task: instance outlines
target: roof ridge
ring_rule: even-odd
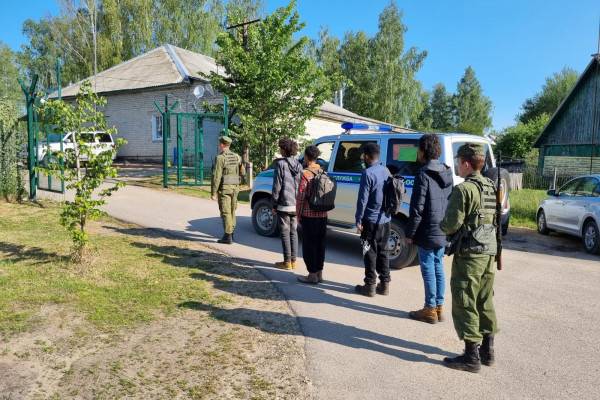
[[[179,73],[182,77],[183,81],[190,82],[191,76],[187,68],[175,50],[176,46],[169,44],[162,45],[163,46],[171,60],[174,64]]]

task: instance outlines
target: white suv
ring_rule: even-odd
[[[321,151],[319,163],[338,184],[335,209],[329,212],[328,224],[332,227],[344,230],[354,230],[354,218],[360,178],[363,167],[361,159],[361,146],[369,142],[375,142],[381,146],[381,162],[389,168],[392,173],[399,173],[404,177],[408,196],[411,195],[414,178],[421,166],[417,161],[418,140],[424,133],[393,133],[388,126],[370,126],[362,124],[344,123],[341,127],[347,130],[338,135],[320,137],[314,143]],[[257,174],[250,197],[253,225],[257,233],[266,236],[275,236],[278,229],[276,219],[272,216],[271,191],[274,170],[270,169]],[[464,181],[458,175],[458,166],[455,159],[456,150],[465,143],[478,143],[484,145],[486,152],[486,162],[484,174],[495,180],[497,175],[495,161],[490,142],[485,137],[455,133],[439,133],[442,150],[441,162],[451,167],[454,175],[454,185]],[[400,213],[393,218],[389,246],[391,250],[390,261],[392,268],[402,268],[413,264],[416,258],[416,247],[405,243],[404,229],[408,220],[409,204],[405,203]],[[508,190],[503,190],[504,195],[503,202],[502,221],[503,235],[507,232],[510,215],[510,206]],[[501,170],[502,188],[509,188],[509,176],[505,170]]]
[[[67,151],[74,150],[75,146],[72,133],[68,133],[64,135],[58,134],[49,134],[47,138],[39,140],[37,148],[37,156],[38,162],[42,162],[47,155],[60,151]],[[99,154],[105,151],[112,150],[115,146],[114,140],[111,134],[103,131],[95,131],[82,133],[82,139],[91,146],[92,152],[95,154]]]

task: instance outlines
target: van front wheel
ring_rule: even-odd
[[[392,220],[391,224],[390,237],[388,243],[388,248],[390,252],[390,269],[401,269],[413,265],[417,255],[417,247],[414,245],[406,243],[405,224],[398,220]]]

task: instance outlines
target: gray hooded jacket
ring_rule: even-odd
[[[272,201],[273,207],[280,211],[292,214],[296,213],[296,197],[300,180],[302,175],[303,167],[301,163],[294,157],[281,158],[276,160],[274,170],[274,176],[272,192]]]

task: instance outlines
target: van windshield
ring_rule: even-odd
[[[388,146],[387,157],[387,161],[386,165],[392,174],[398,173],[403,176],[415,176],[418,172],[421,166],[417,160],[418,146],[418,139],[390,139]]]

